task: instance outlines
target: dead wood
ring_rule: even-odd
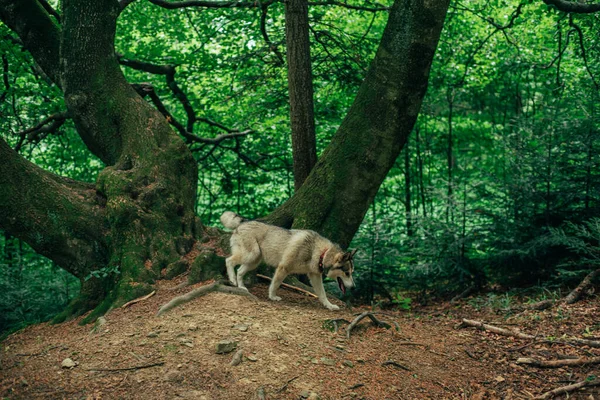
[[[354,329],[361,320],[367,317],[370,318],[374,325],[378,327],[384,327],[387,329],[391,328],[391,325],[378,319],[374,314],[374,312],[367,311],[360,314],[350,323],[346,329],[346,334],[347,338],[350,338],[351,331]]]
[[[530,304],[525,307],[525,309],[530,310],[537,310],[539,311],[544,310],[550,308],[554,305],[554,301],[549,299],[545,300]]]
[[[315,294],[307,290],[303,289],[299,287],[284,283],[281,283],[281,287],[285,288],[302,293],[315,298],[319,297]],[[256,274],[257,277],[265,280],[272,281],[272,278],[269,277],[261,274]]]
[[[176,307],[186,303],[196,298],[212,292],[219,292],[228,294],[232,294],[250,297],[255,300],[259,300],[257,298],[246,290],[236,287],[228,286],[225,281],[218,281],[211,284],[199,287],[183,295],[175,297],[161,307],[157,313],[157,315],[161,315],[166,312]]]
[[[380,365],[385,366],[389,365],[408,371],[412,371],[412,369],[397,362],[392,360],[388,360],[384,362]]]
[[[341,318],[337,319],[329,319],[324,321],[323,326],[329,330],[332,326],[334,329],[334,333],[338,333],[339,328],[338,324],[344,323],[346,324],[350,324],[350,320],[349,322],[348,320]]]
[[[541,400],[550,399],[558,395],[565,394],[569,393],[581,388],[595,386],[600,386],[600,379],[595,379],[593,380],[586,380],[569,385],[557,388],[547,392],[535,398]]]
[[[287,381],[284,385],[275,391],[274,393],[277,394],[285,390],[292,381],[296,380],[299,376],[295,376]]]
[[[564,359],[556,360],[541,360],[534,358],[518,358],[516,362],[518,364],[524,364],[542,368],[558,368],[568,366],[580,366],[587,365],[600,364],[600,357],[593,357],[589,358]]]
[[[155,363],[138,366],[119,368],[96,368],[86,369],[87,371],[100,372],[116,372],[125,371],[136,370],[154,367],[157,366],[161,366],[165,364],[165,362],[157,362],[159,363]]]
[[[600,269],[596,269],[588,274],[576,288],[570,293],[565,297],[564,302],[567,304],[572,304],[578,301],[582,295],[582,294],[586,292],[588,288],[592,285],[594,279],[598,276],[600,276]]]
[[[505,336],[514,337],[527,340],[535,340],[541,337],[546,337],[543,335],[538,335],[536,336],[514,331],[501,328],[478,321],[473,320],[463,319],[461,323],[456,328],[463,328],[468,326],[477,328]],[[562,343],[572,345],[583,345],[598,348],[600,348],[600,341],[594,340],[575,338],[568,338],[570,339],[558,340],[541,340],[545,343]]]
[[[152,291],[151,293],[147,295],[130,301],[121,306],[121,308],[125,308],[131,305],[145,300],[151,297],[156,294],[156,291]]]

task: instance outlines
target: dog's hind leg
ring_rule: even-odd
[[[275,301],[280,301],[282,297],[276,296],[276,292],[279,287],[287,275],[288,275],[284,268],[278,267],[276,270],[271,282],[269,289],[269,299]]]
[[[339,310],[339,307],[329,302],[324,289],[322,279],[322,274],[308,274],[311,284],[320,301],[324,306],[330,310]]]
[[[240,268],[238,269],[237,274],[237,284],[239,288],[246,289],[244,282],[244,276],[246,273],[256,269],[259,264],[259,262],[255,262],[257,263],[250,263],[242,264]]]
[[[238,285],[234,268],[240,263],[236,254],[232,254],[231,256],[226,259],[226,264],[227,272],[229,280],[234,286]]]

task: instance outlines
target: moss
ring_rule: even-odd
[[[224,277],[225,273],[225,259],[217,255],[213,249],[204,249],[194,260],[191,265],[188,277],[188,283],[192,284],[210,279],[219,279]]]
[[[165,276],[166,279],[171,279],[179,275],[180,275],[186,271],[188,267],[188,263],[184,260],[179,260],[177,261],[172,263],[167,266]]]

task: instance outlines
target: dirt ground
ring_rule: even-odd
[[[114,310],[105,316],[107,322],[92,333],[92,325],[79,326],[76,321],[55,325],[42,324],[29,327],[8,337],[1,345],[0,364],[0,397],[11,399],[284,399],[523,399],[600,374],[599,365],[547,369],[515,364],[518,357],[549,359],[600,356],[600,348],[517,339],[471,328],[455,328],[462,318],[480,320],[507,329],[516,329],[543,338],[600,336],[600,301],[597,297],[569,306],[558,306],[546,311],[497,312],[484,300],[471,299],[456,305],[445,304],[380,315],[383,320],[398,323],[399,329],[376,328],[365,318],[346,340],[345,326],[336,333],[326,328],[323,323],[330,318],[354,319],[361,309],[329,312],[313,298],[286,290],[280,290],[281,302],[272,302],[266,299],[267,286],[259,284],[249,289],[259,300],[212,292],[157,317],[157,309],[173,297],[192,288],[174,289],[177,281],[163,282],[155,296],[124,309]],[[600,385],[574,392],[569,398],[600,399]],[[216,354],[216,344],[223,340],[237,341],[237,349],[228,354]],[[236,366],[229,365],[236,351],[243,351],[242,362]],[[60,364],[69,357],[76,365],[68,369]]]

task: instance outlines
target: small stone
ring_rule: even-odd
[[[193,324],[189,324],[191,325],[188,325],[188,330],[191,331],[197,331],[198,329],[197,325]]]
[[[309,397],[311,393],[307,390],[303,390],[300,394],[300,397],[304,398],[308,398]]]
[[[243,324],[237,324],[235,325],[234,325],[233,329],[236,329],[242,332],[246,332],[248,330],[248,326]]]
[[[326,365],[333,366],[336,364],[336,361],[332,359],[326,357],[322,357],[321,360],[322,363]]]
[[[71,358],[67,358],[63,360],[61,364],[62,368],[73,368],[78,365],[78,362],[73,361]]]
[[[150,338],[154,338],[158,337],[158,333],[156,332],[149,332],[146,336]]]
[[[249,361],[253,362],[257,362],[258,360],[258,358],[253,355],[247,355],[246,358]]]
[[[181,343],[184,347],[185,346],[192,348],[194,347],[194,344],[190,342],[183,342]]]
[[[359,363],[364,364],[365,362],[365,360],[361,358],[358,358],[355,360]]]
[[[184,337],[186,334],[182,332],[178,333],[176,336],[177,338]]]
[[[336,349],[343,350],[345,349],[345,346],[339,344],[335,346]]]
[[[219,354],[224,354],[229,353],[236,349],[237,347],[238,342],[237,341],[225,340],[220,341],[222,342],[217,343],[216,348],[216,353]]]
[[[347,367],[353,368],[354,366],[353,362],[349,361],[350,360],[345,360],[344,362],[343,360],[343,365]]]
[[[179,371],[175,370],[171,370],[167,372],[163,378],[164,381],[173,382],[182,382],[184,378],[182,374]]]
[[[315,392],[311,392],[307,399],[310,400],[320,400],[320,396],[316,393]]]

